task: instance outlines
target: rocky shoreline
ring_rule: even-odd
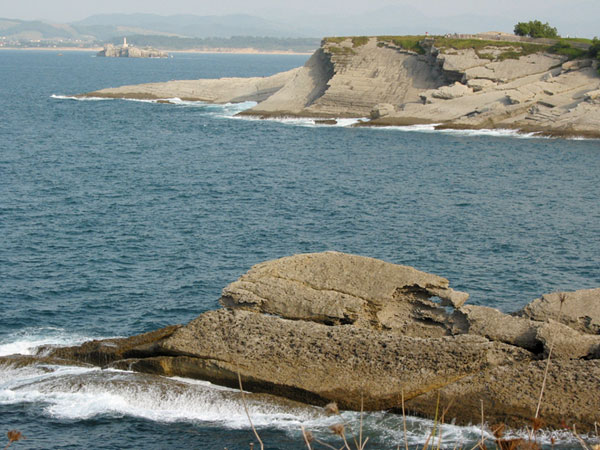
[[[592,431],[600,419],[600,310],[600,289],[544,295],[513,315],[488,307],[467,305],[468,294],[452,290],[447,279],[408,267],[360,256],[327,252],[292,256],[259,264],[223,290],[220,310],[205,312],[185,326],[177,325],[130,338],[93,341],[74,347],[43,347],[36,357],[1,357],[2,364],[24,365],[40,363],[85,364],[161,375],[194,378],[236,388],[239,372],[247,390],[267,393],[319,406],[335,401],[343,408],[400,411],[403,396],[409,413],[434,418],[438,395],[447,412],[445,420],[459,424],[480,423],[482,403],[487,423],[504,423],[513,427],[527,426],[535,415],[546,366],[548,371],[540,416],[548,427],[557,429],[575,424],[581,432]]]
[[[365,118],[361,126],[400,126],[436,123],[441,128],[466,129],[508,129],[557,137],[600,137],[600,76],[597,69],[597,61],[585,58],[572,60],[550,51],[548,46],[533,44],[519,45],[513,42],[481,41],[475,47],[431,39],[421,41],[416,49],[409,49],[394,37],[372,37],[368,38],[338,38],[325,40],[303,67],[285,73],[263,78],[175,81],[104,89],[80,95],[94,97],[163,99],[176,97],[189,100],[223,103],[251,100],[259,104],[241,114],[262,117]]]

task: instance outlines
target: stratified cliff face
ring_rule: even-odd
[[[439,87],[447,82],[433,57],[414,53],[390,46],[378,46],[376,38],[372,38],[362,45],[355,45],[351,39],[336,42],[324,41],[322,48],[316,52],[298,75],[272,97],[246,112],[247,114],[280,115],[284,112],[289,114],[313,117],[368,117],[375,106],[382,103],[398,105],[410,102],[418,102],[420,91]]]
[[[318,58],[314,57],[292,80],[270,98],[242,114],[267,116],[290,115],[317,117],[369,117],[368,125],[392,125],[437,124],[441,128],[510,128],[559,136],[581,135],[595,137],[600,136],[600,79],[595,62],[589,59],[567,61],[566,57],[548,53],[545,46],[522,47],[500,42],[480,45],[476,48],[437,47],[434,39],[422,41],[417,52],[404,49],[390,38],[349,38],[324,41]],[[308,95],[308,86],[320,86],[321,96]]]

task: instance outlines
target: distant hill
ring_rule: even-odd
[[[0,18],[0,47],[43,47],[64,46],[87,47],[99,46],[108,43],[121,43],[124,36],[131,44],[141,47],[149,46],[168,50],[209,49],[230,49],[251,48],[267,51],[282,51],[311,52],[320,46],[320,38],[301,36],[301,32],[294,32],[292,27],[249,15],[201,16],[188,15],[162,16],[150,14],[112,14],[92,16],[80,21],[69,24],[55,24],[38,21],[27,21]]]
[[[136,35],[128,35],[127,42],[132,45],[139,47],[149,47],[166,50],[188,50],[192,49],[201,50],[209,50],[213,49],[228,50],[250,48],[265,51],[294,52],[311,53],[317,49],[320,45],[321,39],[317,38],[284,38],[241,36],[236,36],[225,38],[214,37],[206,38],[189,38],[174,36]],[[110,40],[110,43],[117,45],[122,43],[122,39],[118,37]]]
[[[111,14],[107,15],[95,15],[71,24],[76,29],[82,33],[94,34],[103,40],[116,36],[121,36],[126,32],[134,31],[138,34],[155,35],[169,35],[196,38],[241,36],[296,37],[306,37],[310,35],[284,24],[278,23],[254,16],[241,14],[217,16],[178,15],[162,16],[151,14]]]
[[[39,21],[27,21],[12,19],[6,19],[0,18],[0,36],[6,39],[11,40],[77,40],[92,41],[96,39],[94,35],[89,35],[68,24],[56,24]]]
[[[0,18],[0,45],[18,45],[24,41],[59,41],[63,46],[73,41],[81,45],[98,45],[118,38],[134,36],[157,36],[179,38],[183,40],[172,40],[172,44],[186,45],[186,39],[229,38],[237,36],[249,36],[275,38],[318,38],[324,36],[371,35],[407,35],[461,33],[474,33],[492,30],[512,32],[516,20],[514,12],[506,11],[505,15],[491,15],[485,9],[477,8],[468,13],[439,15],[440,11],[433,9],[425,11],[404,3],[374,9],[358,14],[346,13],[342,11],[334,15],[315,14],[299,5],[296,10],[271,8],[264,14],[269,14],[270,19],[248,14],[235,14],[215,16],[181,15],[164,16],[153,14],[110,14],[94,15],[80,21],[64,24]],[[590,19],[574,23],[565,17],[550,21],[564,35],[594,37],[595,33],[595,14],[589,14]],[[595,0],[573,0],[576,7],[592,11]]]

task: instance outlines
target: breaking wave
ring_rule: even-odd
[[[119,370],[90,367],[61,366],[44,364],[22,367],[6,363],[0,366],[0,405],[37,404],[44,415],[59,420],[87,420],[97,417],[119,418],[127,416],[165,423],[183,422],[211,424],[230,429],[248,429],[249,425],[240,391],[214,385],[208,382],[175,377],[171,378]],[[340,416],[327,416],[322,408],[310,406],[263,394],[245,394],[249,413],[255,426],[260,429],[279,429],[293,436],[299,436],[301,426],[310,431],[319,439],[329,441],[333,438],[329,427],[340,422],[345,424],[348,436],[357,435],[361,418],[359,412],[343,411]],[[440,438],[444,448],[465,446],[477,442],[482,432],[480,426],[458,426],[445,423],[436,433],[436,437],[432,439],[433,421],[414,417],[406,417],[406,440],[410,446],[429,444],[437,445]],[[372,445],[402,445],[405,440],[402,417],[388,412],[364,413],[363,435],[369,437]],[[568,431],[539,434],[537,441],[542,444],[562,444],[575,443],[574,438]],[[524,431],[511,433],[509,437],[528,437]],[[486,439],[493,438],[487,427],[483,432]]]
[[[0,339],[0,356],[4,356],[17,354],[22,355],[33,355],[37,353],[38,348],[46,345],[59,346],[68,346],[77,345],[89,340],[101,338],[99,337],[92,337],[77,333],[69,332],[61,328],[53,327],[33,327],[23,329]]]

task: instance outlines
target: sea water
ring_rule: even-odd
[[[34,353],[39,345],[72,345],[94,338],[127,336],[190,320],[204,311],[217,308],[220,290],[258,262],[297,253],[333,250],[366,255],[448,277],[453,288],[471,293],[470,302],[514,312],[545,292],[600,287],[600,141],[543,139],[506,131],[436,131],[429,126],[370,129],[352,127],[353,120],[340,120],[336,126],[322,126],[309,119],[253,120],[234,116],[254,104],[214,105],[172,99],[171,104],[121,100],[76,100],[73,95],[106,87],[148,82],[229,76],[264,76],[302,65],[308,56],[212,55],[177,54],[173,59],[98,59],[88,52],[54,52],[0,51],[0,355]],[[28,437],[14,448],[247,448],[254,439],[238,392],[197,381],[83,367],[44,366],[0,367],[0,432],[16,428]],[[248,408],[267,449],[303,448],[300,425],[313,431],[319,439],[337,443],[327,428],[341,419],[324,415],[321,409],[250,394]],[[386,411],[366,414],[364,430],[371,449],[404,446],[403,419]],[[476,423],[470,427],[444,426],[441,446],[470,445],[482,432]],[[408,417],[408,444],[423,446],[431,432],[432,421]],[[343,412],[343,420],[356,431],[359,413]],[[557,436],[565,446],[574,445],[567,435]]]

